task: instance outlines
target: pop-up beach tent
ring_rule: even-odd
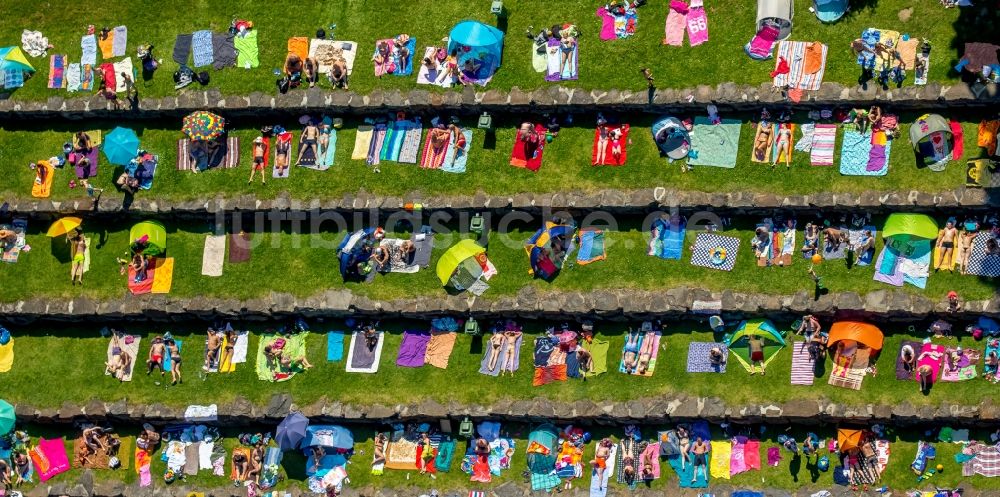
[[[937,114],[926,114],[919,117],[910,128],[909,134],[911,143],[917,156],[918,163],[925,165],[930,169],[936,171],[942,171],[950,160],[954,147],[954,137],[949,121]]]
[[[749,340],[752,335],[760,338],[764,345],[764,365],[766,366],[786,344],[785,339],[769,320],[763,319],[757,319],[742,322],[735,332],[725,338],[724,342],[727,346],[731,355],[735,356],[747,371],[752,371],[749,348]]]
[[[166,232],[163,224],[157,221],[150,220],[138,223],[133,226],[130,231],[129,240],[130,246],[140,240],[145,240],[145,247],[142,253],[148,257],[153,257],[165,254],[167,248],[166,239]]]
[[[466,59],[473,59],[478,69],[474,75],[476,79],[486,79],[492,76],[501,63],[504,34],[499,29],[476,21],[466,20],[458,23],[449,33],[448,52],[457,51],[457,61],[460,69],[464,67]]]
[[[778,40],[784,40],[790,36],[792,28],[792,21],[794,14],[794,0],[758,0],[757,5],[757,31],[760,32],[765,26],[770,25],[776,27],[779,31],[778,36]]]

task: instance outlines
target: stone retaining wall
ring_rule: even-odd
[[[182,116],[192,111],[206,109],[222,112],[227,117],[258,117],[263,113],[272,116],[319,112],[362,115],[397,111],[470,114],[489,112],[603,111],[648,112],[703,111],[705,103],[714,103],[723,111],[756,111],[763,105],[776,105],[786,101],[770,82],[755,86],[725,83],[715,86],[701,85],[692,88],[658,89],[651,97],[647,91],[611,90],[587,90],[556,85],[526,91],[514,86],[510,91],[493,90],[477,91],[467,86],[463,91],[393,90],[375,90],[368,94],[314,89],[278,94],[223,95],[218,89],[184,89],[174,96],[141,99],[139,110],[118,110],[104,98],[97,95],[66,98],[54,96],[45,101],[0,100],[0,114],[23,119],[43,119],[58,117],[69,119],[108,118],[152,119]],[[876,85],[870,85],[868,90],[827,82],[796,105],[800,108],[868,106],[875,100],[890,105],[897,111],[929,111],[952,107],[969,108],[985,108],[1000,101],[1000,95],[992,85],[977,98],[966,84],[944,85],[937,83],[883,91]]]
[[[618,321],[690,317],[696,314],[719,314],[728,319],[759,316],[788,321],[807,313],[823,317],[864,319],[879,323],[889,322],[906,323],[942,316],[952,320],[972,320],[984,315],[1000,319],[1000,297],[985,300],[964,302],[960,312],[948,314],[946,302],[897,290],[879,290],[863,295],[853,292],[830,293],[815,301],[805,290],[792,295],[745,294],[729,291],[716,292],[684,287],[647,291],[620,289],[598,290],[591,292],[540,292],[533,287],[525,287],[517,295],[470,299],[467,295],[450,296],[445,294],[383,301],[357,295],[348,290],[329,290],[309,297],[273,292],[266,296],[245,301],[212,297],[178,298],[167,295],[125,296],[121,298],[97,301],[83,296],[70,299],[41,297],[0,304],[1,320],[20,325],[41,321],[84,323],[120,321],[180,322],[194,320],[226,319],[259,321],[297,316],[308,318],[341,318],[353,316],[375,316],[381,319],[425,319],[442,315],[473,315],[478,319],[511,318],[556,320],[592,319]]]
[[[362,189],[356,193],[328,199],[300,199],[283,190],[275,199],[258,199],[253,195],[227,196],[219,195],[207,199],[180,201],[158,198],[142,193],[136,197],[130,211],[135,215],[156,215],[162,217],[185,218],[198,217],[231,211],[256,212],[276,210],[306,212],[320,210],[361,211],[379,210],[385,212],[400,211],[408,203],[419,202],[428,210],[467,211],[505,213],[512,209],[536,214],[544,209],[583,211],[603,210],[611,213],[632,214],[676,207],[687,213],[702,210],[710,210],[725,215],[761,215],[773,213],[776,208],[800,213],[862,210],[876,214],[902,211],[911,212],[954,212],[956,208],[968,212],[983,211],[1000,205],[1000,198],[991,190],[961,187],[943,192],[907,191],[867,191],[859,193],[841,193],[823,192],[806,195],[783,195],[742,191],[715,192],[683,191],[658,187],[630,190],[607,189],[590,192],[576,191],[535,193],[525,192],[509,195],[489,195],[481,192],[471,195],[434,196],[415,192],[406,198],[372,194]],[[94,208],[93,198],[62,201],[16,198],[7,200],[11,211],[43,218],[51,218],[68,214],[121,215],[121,203],[115,198],[105,198]]]

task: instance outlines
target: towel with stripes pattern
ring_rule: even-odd
[[[825,44],[820,44],[819,48],[809,48],[815,42],[793,41],[781,41],[778,46],[776,65],[783,59],[788,63],[790,69],[788,73],[778,74],[774,77],[773,86],[778,87],[787,87],[804,90],[818,90],[823,80],[828,48]],[[812,53],[813,49],[819,53]]]
[[[794,385],[813,385],[815,376],[814,373],[814,362],[809,353],[807,340],[801,342],[797,342],[793,345],[792,350],[791,384]]]

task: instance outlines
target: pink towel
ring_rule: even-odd
[[[707,18],[704,8],[700,7],[696,7],[691,9],[687,16],[687,29],[690,46],[697,46],[708,41],[709,37],[708,31]]]
[[[663,45],[682,46],[684,35],[687,22],[687,5],[681,2],[671,2],[671,7],[666,18],[665,27],[665,36],[663,41]],[[683,7],[683,12],[681,11],[675,3],[680,3]]]
[[[150,486],[152,481],[150,469],[149,464],[140,469],[140,487],[146,487]]]
[[[614,22],[614,18],[605,7],[601,7],[596,11],[596,16],[602,19],[602,26],[600,34],[600,39],[606,41],[616,39]]]
[[[779,447],[769,447],[767,453],[768,466],[777,466],[782,459]]]
[[[744,460],[748,470],[761,470],[760,449],[760,442],[757,440],[750,440],[745,444],[744,451]]]
[[[931,378],[932,384],[937,382],[940,371],[944,362],[944,355],[946,351],[945,347],[941,345],[927,343],[923,345],[918,356],[924,355],[923,358],[919,359],[917,365],[918,372],[922,366],[927,365],[931,367]],[[919,375],[915,375],[916,381],[919,381]]]
[[[738,437],[733,442],[730,461],[730,476],[739,474],[748,470],[745,459],[745,442],[740,441],[743,437]]]
[[[641,454],[639,472],[643,475],[646,466],[645,462],[648,458],[651,462],[650,466],[652,471],[653,479],[658,479],[660,476],[660,468],[659,459],[660,443],[652,443],[647,445],[646,450]]]
[[[952,152],[952,160],[960,160],[964,153],[964,132],[961,124],[954,120],[950,120],[950,126],[954,139],[954,146]]]

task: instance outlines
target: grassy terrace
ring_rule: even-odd
[[[964,184],[964,161],[954,161],[946,171],[937,173],[917,168],[907,136],[909,124],[902,125],[902,134],[893,145],[887,177],[842,176],[838,166],[811,167],[809,153],[795,152],[791,173],[750,161],[754,128],[748,123],[742,127],[737,166],[733,169],[702,167],[683,173],[678,162],[671,164],[661,157],[649,131],[651,116],[633,117],[627,163],[624,167],[594,167],[590,164],[594,137],[593,116],[577,116],[572,127],[565,127],[545,149],[542,169],[535,173],[508,165],[517,124],[512,120],[501,120],[494,144],[484,147],[486,132],[474,129],[467,173],[455,175],[438,171],[426,171],[413,164],[383,163],[377,176],[364,161],[350,160],[356,133],[353,122],[340,129],[334,167],[325,172],[293,167],[289,179],[270,179],[261,187],[258,178],[252,186],[246,184],[250,169],[252,141],[262,123],[239,122],[231,133],[241,138],[241,163],[237,168],[196,174],[176,170],[177,140],[181,138],[180,122],[132,123],[145,149],[161,158],[152,190],[140,192],[138,196],[177,200],[208,199],[220,194],[231,198],[250,193],[258,198],[272,198],[285,190],[297,199],[338,198],[363,188],[373,194],[398,196],[410,201],[417,192],[427,195],[472,195],[479,191],[495,195],[512,195],[517,192],[593,191],[608,188],[631,190],[664,185],[672,189],[711,192],[752,191],[785,195],[823,192],[908,191],[943,192]],[[26,166],[29,162],[61,154],[62,146],[77,130],[103,128],[106,133],[121,122],[93,122],[85,124],[45,123],[26,126],[16,123],[0,124],[0,174],[9,179],[0,186],[0,196],[7,198],[29,198],[34,172]],[[66,200],[86,198],[83,188],[69,189],[69,181],[77,179],[72,169],[57,170],[51,199]],[[107,189],[102,202],[119,203],[121,195],[113,189],[113,182],[122,169],[110,165],[101,153],[99,174],[94,184]],[[980,157],[975,135],[980,117],[969,118],[964,123],[965,157]],[[835,163],[839,165],[841,131],[838,136]],[[914,116],[901,116],[902,123],[912,122]],[[295,122],[285,122],[290,129],[299,129]]]
[[[690,228],[683,261],[667,261],[646,255],[648,234],[627,224],[608,234],[608,260],[589,265],[569,267],[551,283],[530,278],[523,244],[535,230],[535,225],[514,224],[505,236],[498,234],[491,238],[489,254],[500,274],[492,280],[486,298],[514,294],[529,284],[541,291],[592,291],[598,289],[666,289],[681,286],[750,293],[793,294],[801,290],[812,291],[813,283],[806,271],[809,262],[798,258],[790,268],[758,268],[749,245],[756,219],[735,220],[734,228],[723,233],[742,239],[735,269],[727,273],[689,265],[690,250],[697,232]],[[311,296],[330,288],[346,288],[374,299],[386,300],[445,294],[431,267],[416,274],[392,274],[377,277],[373,284],[342,283],[332,251],[343,235],[332,233],[294,235],[285,232],[256,234],[252,258],[248,263],[232,265],[226,262],[223,277],[203,277],[200,272],[205,237],[209,229],[204,225],[172,225],[168,227],[168,255],[176,259],[171,296],[191,298],[202,296],[244,299],[268,295],[272,291]],[[70,266],[63,238],[50,239],[43,234],[47,226],[29,226],[28,243],[34,250],[22,254],[19,263],[0,266],[3,279],[22,283],[0,287],[0,301],[12,301],[34,297],[68,298],[81,295],[97,299],[119,297],[126,292],[125,277],[119,275],[116,258],[124,255],[129,244],[127,226],[111,224],[98,228],[92,224],[84,229],[91,238],[91,265],[82,288],[68,285]],[[841,261],[826,261],[817,270],[831,292],[852,291],[862,294],[891,287],[872,280],[874,266],[849,268]],[[907,286],[904,290],[920,293],[936,300],[954,288],[960,291],[964,299],[986,299],[993,295],[995,283],[988,279],[943,272],[930,275],[926,291]],[[440,234],[436,236],[432,265],[459,235]],[[264,284],[246,285],[247,281],[260,281]]]
[[[292,12],[277,10],[268,2],[245,0],[232,3],[223,8],[209,2],[196,2],[166,17],[137,0],[118,1],[114,10],[80,13],[72,9],[43,8],[28,0],[11,0],[0,26],[6,44],[18,44],[22,29],[41,30],[55,47],[51,53],[67,53],[72,61],[80,60],[80,39],[87,24],[111,27],[125,23],[129,30],[127,54],[134,57],[137,45],[151,42],[164,63],[157,75],[139,89],[148,97],[173,94],[171,53],[176,35],[202,29],[225,31],[234,16],[254,21],[259,31],[260,67],[250,71],[233,68],[212,72],[212,85],[226,94],[245,94],[253,91],[276,92],[272,70],[282,65],[289,36],[312,36],[320,26],[336,39],[357,41],[360,46],[350,89],[364,94],[378,88],[414,88],[415,77],[375,78],[368,59],[376,39],[388,38],[404,32],[413,36],[420,47],[438,43],[458,20],[471,18],[494,24],[487,0],[472,2],[438,2],[433,9],[401,9],[391,0],[366,1],[298,2]],[[664,47],[662,43],[667,4],[654,2],[640,9],[638,34],[631,39],[612,42],[599,41],[600,20],[594,15],[599,2],[558,2],[541,8],[531,0],[508,0],[503,66],[489,86],[497,89],[545,87],[542,76],[531,70],[529,54],[532,46],[523,33],[530,25],[539,28],[557,23],[575,23],[581,28],[580,79],[568,85],[586,88],[644,89],[646,84],[637,71],[643,66],[651,67],[661,87],[683,88],[729,81],[754,84],[768,81],[775,62],[754,62],[743,53],[743,45],[754,35],[756,8],[752,1],[707,6],[710,41],[698,47]],[[995,12],[979,15],[980,9],[944,9],[935,2],[916,3],[906,0],[865,1],[854,5],[854,11],[834,25],[823,25],[808,10],[810,0],[797,0],[792,40],[820,40],[830,46],[825,80],[855,85],[859,72],[849,45],[867,27],[890,29],[930,39],[934,48],[929,79],[941,82],[954,82],[958,75],[951,70],[965,41],[986,41],[998,22]],[[46,89],[48,58],[32,59],[38,75],[14,94],[16,99],[45,99],[58,91]],[[907,22],[900,21],[899,11],[914,8]]]

